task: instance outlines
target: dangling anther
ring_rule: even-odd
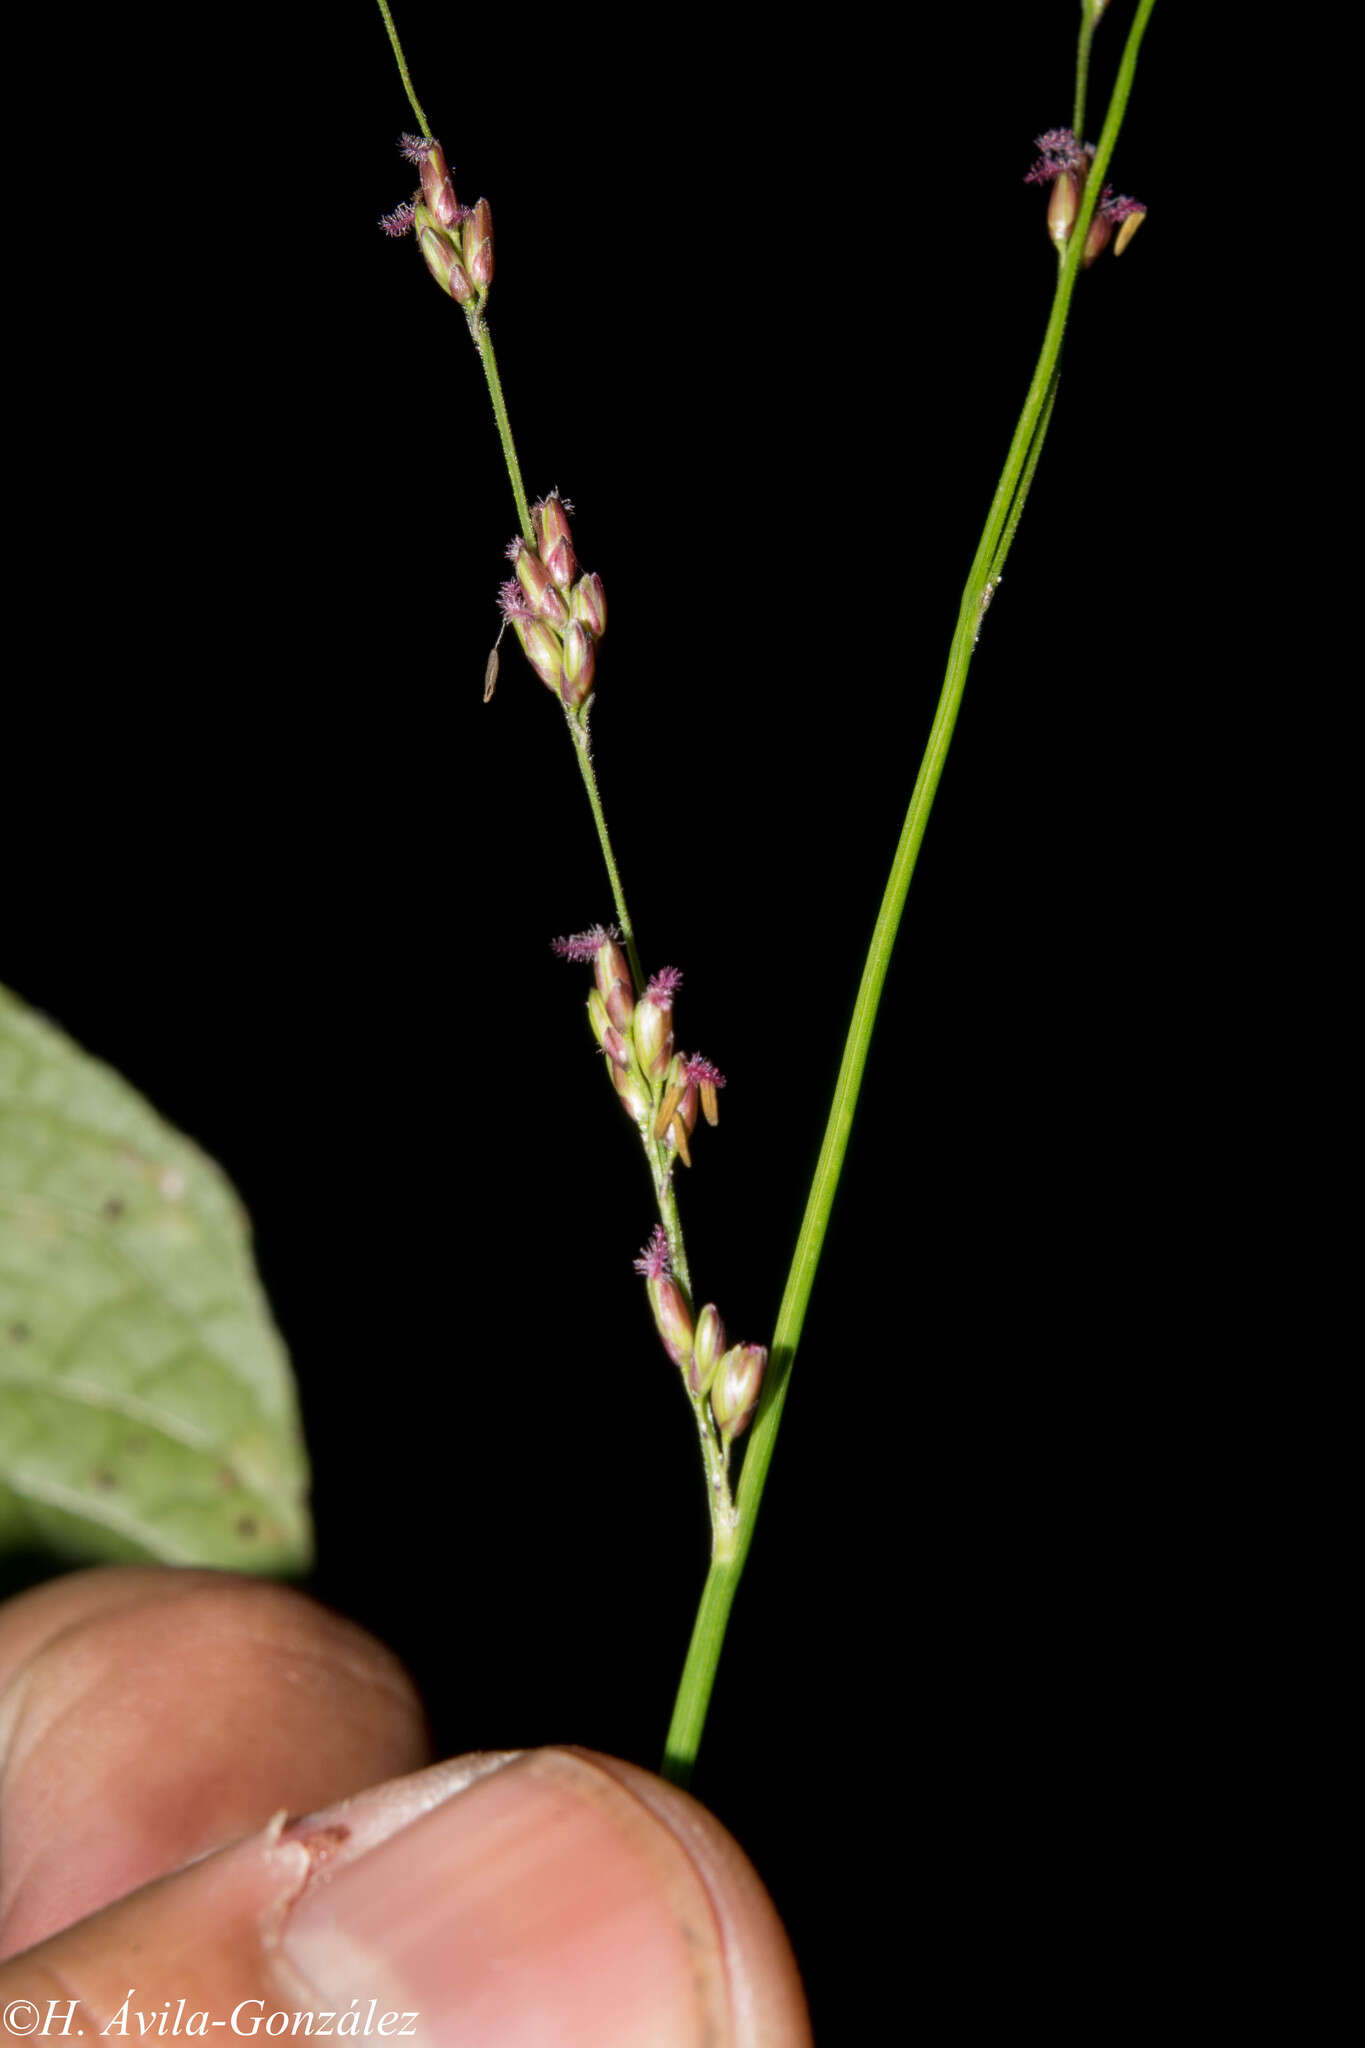
[[[664,1138],[674,1117],[674,1113],[684,1094],[684,1085],[675,1081],[666,1090],[654,1122],[654,1134],[660,1141]],[[680,1149],[686,1159],[686,1153],[680,1145]]]
[[[506,629],[506,619],[499,633],[498,638],[488,656],[485,670],[483,696],[483,702],[487,705],[492,699],[496,686],[499,669],[499,651],[501,640]]]

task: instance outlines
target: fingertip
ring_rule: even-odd
[[[0,1954],[12,1953],[140,1885],[256,1829],[275,1808],[306,1811],[421,1765],[429,1754],[425,1716],[412,1683],[390,1652],[363,1631],[287,1586],[225,1573],[121,1568],[75,1575],[35,1590],[5,1612],[0,1647],[9,1678],[0,1701],[5,1807],[5,1853],[0,1876]]]
[[[222,1851],[145,1886],[56,1933],[0,1965],[0,1990],[40,2009],[59,1992],[63,2008],[75,2000],[74,2022],[66,2032],[99,2035],[164,2031],[163,2014],[183,1998],[182,2011],[203,2011],[208,2022],[229,2031],[230,2011],[245,2001],[274,1999],[270,1962],[288,1906],[303,1892],[312,1864],[302,1844],[280,1840],[278,1824],[274,1823]],[[126,1998],[136,2010],[119,2020],[118,2008]]]
[[[152,2015],[181,1996],[196,1999],[216,2023],[244,2000],[258,2000],[261,2014],[373,2011],[403,2017],[405,2035],[432,2046],[458,2038],[462,2048],[528,2048],[552,2039],[559,2048],[697,2048],[809,2048],[810,2031],[796,1966],[774,1908],[748,1861],[720,1823],[687,1795],[616,1759],[577,1749],[460,1758],[280,1827],[279,1819],[253,1837],[151,1885],[56,1935],[21,1960],[24,1996],[51,1980],[104,2031],[137,1955],[137,2006]]]
[[[805,2048],[811,2039],[808,2011],[795,1954],[773,1901],[743,1849],[715,1815],[684,1790],[628,1762],[593,1751],[573,1751],[626,1786],[678,1840],[697,1869],[713,1905],[722,1938],[737,2048]]]
[[[338,2007],[367,1999],[422,2014],[425,2039],[459,2038],[464,2048],[512,2048],[553,2038],[559,2048],[691,2048],[701,2040],[736,2048],[806,2048],[810,2029],[794,1959],[773,1905],[737,1843],[696,1801],[631,1766],[582,1750],[548,1749],[505,1760],[365,1855],[311,1884],[289,1914],[281,1935],[282,1990],[295,2000]]]

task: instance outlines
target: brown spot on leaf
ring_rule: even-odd
[[[15,1321],[8,1326],[7,1335],[10,1342],[18,1344],[28,1341],[32,1334],[30,1327],[22,1321]]]
[[[125,1213],[127,1205],[121,1197],[115,1196],[110,1196],[102,1203],[100,1213],[106,1220],[116,1221]]]
[[[256,1517],[249,1515],[243,1515],[238,1517],[234,1526],[237,1534],[244,1539],[250,1539],[256,1537],[260,1528]]]
[[[91,1484],[102,1491],[115,1490],[118,1486],[119,1482],[115,1473],[106,1467],[92,1469],[90,1476]]]

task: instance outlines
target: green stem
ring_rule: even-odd
[[[432,140],[432,133],[423,110],[416,96],[393,18],[386,0],[378,0],[379,9],[383,18],[405,91],[418,121],[422,135],[428,140]]]
[[[1031,444],[1023,472],[1011,506],[1005,531],[995,551],[988,574],[988,593],[992,596],[1002,577],[1003,565],[1011,546],[1036,470],[1038,461],[1051,421],[1058,386],[1060,364],[1054,367],[1040,420]]]
[[[1096,19],[1091,0],[1081,0],[1082,23],[1078,41],[1072,132],[1077,142],[1082,144],[1087,90],[1090,51]]]
[[[643,989],[645,983],[622,883],[611,842],[591,755],[586,705],[583,713],[577,716],[566,710],[566,718],[590,806],[610,884],[618,922],[637,990]]]
[[[648,1147],[658,1209],[668,1242],[673,1273],[686,1295],[689,1310],[695,1315],[696,1306],[676,1198],[672,1185],[672,1162],[667,1160],[663,1147],[651,1138]]]
[[[705,1397],[692,1394],[690,1387],[685,1387],[697,1429],[700,1451],[706,1476],[712,1536],[712,1570],[718,1562],[732,1558],[735,1542],[736,1512],[728,1484],[726,1454],[719,1444]]]
[[[490,332],[481,310],[467,315],[469,329],[479,353],[490,395],[517,511],[522,538],[533,550],[536,543],[518,459],[503,394]]]
[[[732,1606],[743,1568],[743,1557],[732,1553],[721,1558],[714,1554],[702,1593],[667,1738],[661,1772],[663,1778],[684,1786],[688,1785],[703,1731],[716,1671]]]
[[[906,897],[952,737],[983,612],[1013,534],[1051,413],[1059,355],[1090,218],[1123,120],[1140,48],[1155,0],[1139,0],[1077,222],[1061,269],[1039,358],[963,592],[942,689],[862,973],[822,1145],[775,1328],[767,1379],[738,1485],[733,1555],[712,1562],[701,1600],[670,1727],[662,1769],[665,1777],[684,1785],[689,1782],[702,1733],[734,1592],[747,1558],[858,1099],[880,997]]]

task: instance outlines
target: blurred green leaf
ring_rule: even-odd
[[[68,1558],[157,1561],[272,1573],[300,1572],[312,1558],[306,1463],[289,1360],[254,1270],[246,1214],[223,1173],[120,1078],[0,986],[0,1549],[42,1547]]]

